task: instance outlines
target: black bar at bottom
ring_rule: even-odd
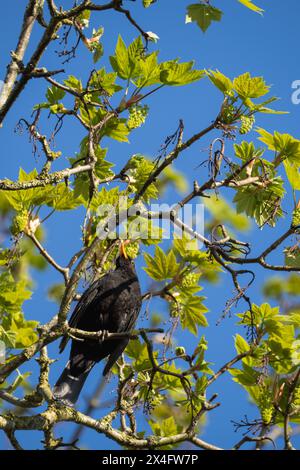
[[[33,468],[37,465],[45,464],[50,465],[57,462],[60,466],[65,463],[68,465],[82,466],[82,469],[92,464],[95,469],[98,465],[103,468],[113,466],[120,466],[135,469],[142,465],[150,466],[176,465],[189,466],[195,467],[199,465],[212,464],[229,465],[241,463],[247,463],[254,465],[257,463],[262,463],[268,465],[272,464],[272,458],[276,458],[276,464],[284,464],[286,467],[295,463],[299,464],[299,451],[215,451],[181,450],[159,451],[155,450],[131,451],[111,451],[107,450],[91,451],[71,451],[63,450],[61,451],[0,451],[1,468],[4,469],[4,465],[20,464]]]

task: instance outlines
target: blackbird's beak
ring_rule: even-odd
[[[120,256],[125,257],[123,258],[128,259],[128,256],[125,249],[125,245],[128,244],[128,240],[126,244],[126,240],[125,242],[121,241],[120,248]]]

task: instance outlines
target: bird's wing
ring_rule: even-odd
[[[86,311],[86,310],[91,304],[102,289],[101,287],[103,283],[103,278],[96,281],[83,293],[74,310],[72,314],[68,323],[71,328],[76,328],[82,316]],[[64,350],[68,342],[69,338],[68,336],[64,336],[61,341],[59,348],[60,354]]]
[[[132,311],[127,316],[127,320],[123,325],[120,331],[127,332],[127,331],[131,331],[134,326],[138,316],[140,309],[140,305],[136,305]]]
[[[74,328],[77,326],[79,321],[80,321],[81,317],[94,300],[101,290],[101,280],[96,281],[83,293],[74,310],[70,318],[69,322],[69,326],[73,327]]]
[[[121,328],[118,329],[119,332],[126,332],[131,331],[134,326],[138,316],[141,306],[142,302],[141,300],[140,291],[134,293],[135,299],[134,305],[131,306],[128,310],[125,321],[122,324]],[[105,367],[103,371],[104,376],[107,374],[126,348],[129,342],[129,338],[120,339],[119,342],[109,356]]]
[[[131,331],[135,324],[140,311],[142,305],[142,301],[140,289],[138,284],[134,283],[133,289],[131,293],[131,297],[128,303],[124,309],[125,317],[123,321],[119,330],[124,332]]]

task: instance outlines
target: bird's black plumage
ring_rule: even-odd
[[[108,273],[91,285],[84,293],[76,306],[69,322],[69,326],[87,331],[128,332],[133,328],[138,316],[141,306],[141,295],[139,283],[135,270],[134,263],[128,258],[124,258],[124,250],[117,259],[115,270]],[[108,358],[102,375],[106,375],[127,346],[129,339],[125,337],[121,339],[105,339],[101,341],[91,340],[78,341],[72,340],[69,362],[57,382],[53,391],[54,397],[69,405],[73,405],[77,400],[86,379],[93,366],[104,358]],[[60,346],[60,353],[65,348],[68,338],[64,337]]]

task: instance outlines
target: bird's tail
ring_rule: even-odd
[[[74,405],[78,399],[79,395],[88,376],[88,375],[95,363],[94,361],[86,360],[84,366],[80,371],[72,369],[70,360],[66,366],[54,387],[53,392],[54,398],[58,400],[64,404],[68,406],[74,406]]]

